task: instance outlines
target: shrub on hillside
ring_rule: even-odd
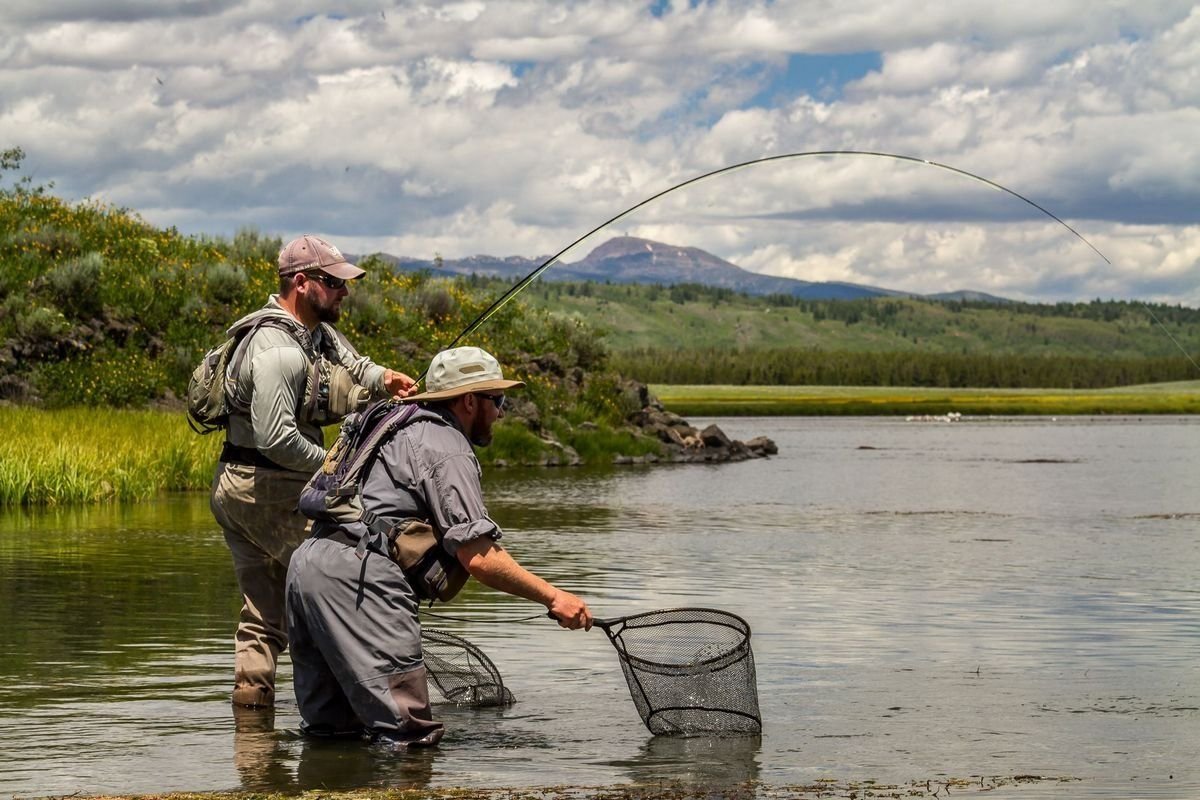
[[[104,259],[99,252],[90,252],[79,257],[71,259],[51,268],[45,277],[46,288],[58,307],[73,319],[87,319],[99,313],[101,309],[100,296],[100,282]]]

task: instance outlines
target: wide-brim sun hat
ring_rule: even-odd
[[[419,402],[444,400],[467,394],[499,391],[525,386],[524,382],[504,378],[499,363],[492,355],[477,347],[465,346],[442,351],[435,355],[425,378],[426,392],[404,398],[404,402]]]

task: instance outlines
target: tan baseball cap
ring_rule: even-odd
[[[405,398],[404,402],[434,401],[453,398],[461,395],[492,390],[505,390],[526,385],[521,381],[507,380],[503,378],[500,365],[494,357],[480,348],[467,346],[442,351],[435,355],[425,378],[426,392]]]
[[[280,251],[278,263],[280,276],[289,276],[297,273],[318,270],[334,277],[350,280],[363,276],[365,271],[349,263],[336,247],[316,236],[305,234],[291,241]]]

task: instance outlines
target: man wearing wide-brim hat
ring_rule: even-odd
[[[430,746],[440,741],[444,727],[431,716],[418,613],[420,596],[397,562],[380,548],[359,546],[372,536],[362,522],[335,525],[320,522],[292,558],[287,581],[287,602],[295,688],[304,731],[314,734],[364,733],[405,746]],[[503,531],[487,514],[480,483],[481,469],[472,447],[489,445],[494,424],[503,416],[508,392],[525,384],[504,378],[497,359],[478,347],[459,347],[436,354],[427,373],[426,391],[404,399],[419,408],[379,450],[361,483],[362,507],[390,527],[412,517],[426,521],[437,531],[443,552],[484,585],[543,604],[563,628],[591,628],[592,615],[582,599],[556,587],[519,565],[498,543]]]

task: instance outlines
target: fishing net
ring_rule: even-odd
[[[478,647],[461,637],[441,630],[422,628],[422,649],[429,680],[447,701],[458,705],[481,707],[511,705],[515,700],[513,694],[505,687],[499,672],[493,663]]]
[[[648,612],[615,619],[596,621],[616,648],[633,700],[644,723],[653,734],[759,734],[761,730],[754,661],[750,645],[751,628],[741,617],[714,609],[684,608]]]

